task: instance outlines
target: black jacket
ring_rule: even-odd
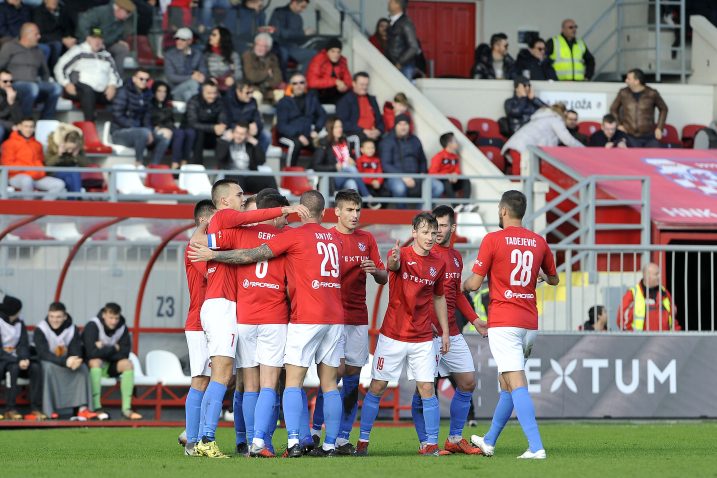
[[[162,128],[167,128],[173,130],[175,129],[174,122],[174,115],[172,105],[162,105],[153,100],[150,102],[150,121],[153,128],[161,127]]]
[[[82,339],[79,330],[75,330],[75,333],[69,345],[65,354],[61,356],[57,356],[53,350],[51,350],[48,342],[43,332],[36,328],[33,336],[36,352],[40,360],[51,362],[60,366],[66,366],[66,361],[68,357],[73,356],[83,357]],[[71,327],[76,327],[73,322],[69,313],[67,318],[57,331],[58,334]]]
[[[609,140],[603,131],[599,130],[591,135],[588,142],[588,146],[593,147],[604,147],[608,142],[612,142],[616,145],[622,141],[627,141],[627,134],[619,130],[616,130],[612,138]]]
[[[557,76],[550,61],[547,57],[542,61],[532,55],[528,49],[521,49],[517,57],[514,69],[515,71],[515,76],[523,76],[531,80],[539,81],[552,80],[557,81]],[[529,72],[528,75],[524,75],[525,70]]]
[[[511,134],[518,130],[523,125],[530,121],[530,117],[540,108],[547,105],[537,98],[531,100],[527,97],[518,97],[514,95],[513,97],[506,100],[504,104],[505,113],[508,120]]]
[[[113,362],[128,358],[131,348],[129,329],[125,328],[124,332],[118,342],[119,350],[112,346],[105,346],[98,348],[95,343],[99,340],[99,331],[95,322],[88,322],[82,334],[82,339],[86,361],[92,359],[98,358],[104,361]],[[121,316],[116,329],[110,330],[104,327],[106,335],[113,335],[122,325],[126,325],[125,317]],[[100,312],[97,317],[102,321]]]
[[[358,97],[353,91],[349,91],[340,98],[336,105],[336,114],[342,122],[345,134],[349,135],[362,133],[362,129],[357,124],[360,114]],[[375,123],[375,127],[383,134],[385,130],[385,126],[383,121],[383,117],[381,113],[375,96],[367,94],[369,102],[374,113]]]
[[[217,98],[212,104],[208,103],[202,98],[201,93],[192,97],[187,104],[185,123],[188,127],[205,132],[213,132],[215,124],[227,124],[227,118],[221,98]]]
[[[262,116],[259,110],[256,100],[252,98],[246,103],[239,101],[234,90],[230,89],[223,98],[223,102],[226,114],[226,120],[229,128],[233,128],[236,124],[242,122],[251,123],[255,122],[259,131],[263,130],[263,123]]]
[[[263,150],[259,147],[247,142],[245,146],[249,159],[249,165],[248,169],[252,171],[257,171],[259,165],[265,164],[265,155]],[[227,147],[217,148],[217,160],[219,169],[234,170],[236,169],[235,165],[231,157],[231,144]]]
[[[312,130],[312,125],[317,132],[323,128],[326,120],[326,114],[318,99],[317,95],[315,91],[309,91],[305,96],[305,105],[303,113],[299,108],[294,97],[290,96],[283,97],[276,105],[277,129],[280,136],[289,137],[296,137],[303,135],[308,138]]]
[[[32,20],[39,28],[41,35],[41,43],[48,43],[54,41],[60,41],[65,37],[74,37],[75,26],[73,24],[69,15],[64,10],[59,4],[57,10],[58,14],[53,14],[42,4],[33,10]]]
[[[21,334],[15,350],[15,356],[11,353],[4,351],[1,346],[2,342],[2,338],[0,335],[0,361],[11,362],[16,362],[20,360],[30,359],[31,351],[26,326],[21,319],[17,319],[13,324],[20,321],[21,327]],[[10,323],[7,316],[1,313],[0,314],[0,320]]]
[[[474,53],[474,64],[471,71],[471,77],[478,79],[496,79],[496,73],[493,64],[492,50],[488,44],[484,43],[478,46]],[[503,66],[503,75],[504,79],[513,79],[515,75],[515,60],[509,54],[505,54]]]
[[[269,25],[276,28],[274,35],[275,41],[284,46],[299,45],[305,42],[307,38],[304,31],[303,22],[301,15],[292,12],[288,4],[285,6],[274,9],[269,21]]]
[[[416,57],[420,51],[419,45],[414,24],[408,16],[404,12],[399,18],[388,30],[387,45],[385,54],[390,61],[395,64],[406,65],[413,64]]]
[[[327,138],[322,138],[319,143],[314,153],[313,162],[313,168],[315,171],[326,172],[337,172],[337,159],[332,147],[333,146],[328,143]]]
[[[10,134],[10,129],[22,119],[23,115],[20,104],[19,98],[17,95],[14,104],[9,106],[7,99],[7,93],[2,89],[0,89],[0,125],[6,130],[6,134]]]
[[[150,113],[149,107],[152,96],[151,90],[147,89],[140,91],[137,89],[131,79],[127,79],[124,85],[118,91],[112,103],[112,129],[123,129],[135,127],[142,127],[151,128]]]
[[[427,173],[427,160],[420,141],[416,136],[409,134],[405,137],[400,139],[396,137],[395,132],[391,132],[385,136],[379,144],[379,156],[381,160],[384,173]]]

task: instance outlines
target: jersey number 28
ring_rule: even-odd
[[[515,264],[515,268],[512,270],[510,278],[510,284],[513,286],[520,286],[525,287],[530,283],[532,274],[533,258],[533,253],[530,251],[522,251],[519,249],[513,249],[511,252],[511,264]]]
[[[321,276],[332,277],[339,277],[339,255],[337,246],[332,243],[317,242],[317,253],[323,257],[321,265]]]

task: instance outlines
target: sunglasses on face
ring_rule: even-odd
[[[573,30],[577,29],[578,28],[577,25],[570,25],[572,26],[568,26],[567,28]]]

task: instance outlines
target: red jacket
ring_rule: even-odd
[[[430,166],[428,170],[428,174],[461,174],[460,162],[460,158],[457,154],[451,153],[443,149],[432,158]]]
[[[395,125],[395,113],[394,108],[392,102],[386,101],[383,107],[383,119],[384,123],[385,131],[388,132],[392,131]],[[409,110],[404,115],[408,116],[410,120],[410,133],[413,134],[414,130],[412,116]]]
[[[24,137],[17,131],[13,131],[9,137],[2,145],[1,164],[5,166],[36,166],[40,167],[45,166],[42,145],[33,137],[28,139]],[[33,180],[38,180],[46,176],[46,172],[37,170],[31,171],[13,170],[9,172],[9,178],[19,174],[25,174],[33,178]]]
[[[340,79],[350,88],[352,84],[352,77],[348,65],[347,59],[342,55],[337,64],[332,64],[328,57],[326,49],[316,54],[309,64],[306,75],[308,87],[312,89],[328,89],[336,86],[336,80]]]
[[[379,174],[383,173],[381,160],[378,156],[369,157],[362,154],[356,161],[357,170],[361,173],[370,174],[372,173]],[[383,184],[384,178],[380,177],[364,177],[363,180],[365,184],[370,185],[373,180],[377,180],[381,186]]]
[[[646,307],[643,331],[672,331],[674,326],[674,331],[681,331],[682,327],[678,321],[674,319],[675,311],[674,303],[669,292],[662,286],[656,291],[651,291],[654,297],[650,297],[650,293],[645,291],[644,283],[642,281],[635,287],[640,287],[646,299]],[[635,298],[631,289],[624,294],[617,319],[617,324],[620,330],[634,330],[633,326],[634,316]],[[663,303],[664,298],[670,303],[670,311],[666,310]]]

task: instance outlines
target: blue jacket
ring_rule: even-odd
[[[406,137],[400,139],[396,137],[395,132],[391,132],[383,138],[379,144],[379,155],[385,173],[410,173],[414,174],[427,172],[427,160],[420,141],[417,137],[409,133]]]
[[[21,4],[20,8],[18,9],[7,3],[2,3],[0,6],[0,37],[7,37],[18,38],[22,24],[31,21],[32,13],[32,9],[27,5]]]
[[[143,91],[138,91],[130,77],[125,83],[117,92],[112,104],[112,129],[123,129],[135,127],[140,127],[151,128],[150,106],[150,102],[152,98],[152,92],[149,88]]]
[[[274,36],[275,40],[282,46],[295,45],[299,45],[305,42],[307,38],[304,32],[303,21],[301,16],[291,11],[288,4],[287,6],[276,8],[272,14],[269,22],[270,26],[274,26],[276,29]]]
[[[336,114],[343,124],[344,133],[348,135],[357,134],[362,132],[362,128],[359,127],[357,123],[360,115],[358,97],[353,91],[349,91],[340,98],[336,105]],[[367,95],[371,107],[374,113],[375,123],[375,127],[384,134],[385,128],[383,118],[376,99],[374,95]]]
[[[189,79],[194,71],[200,71],[206,75],[207,73],[202,60],[202,52],[196,47],[191,47],[189,56],[175,48],[169,49],[164,55],[164,69],[165,75],[170,86],[174,88],[183,82]]]
[[[305,96],[305,112],[302,114],[297,105],[293,96],[284,96],[276,105],[277,129],[280,136],[289,137],[296,137],[302,135],[308,137],[312,130],[312,124],[314,127],[314,131],[318,131],[322,129],[326,120],[326,114],[318,99],[315,91],[309,91]]]
[[[242,52],[247,50],[253,42],[254,38],[258,32],[258,28],[262,26],[266,26],[266,14],[263,8],[258,12],[256,10],[240,5],[237,11],[237,30],[235,34],[235,38],[239,42],[235,46],[238,52]]]
[[[263,125],[262,116],[259,110],[256,100],[252,98],[246,103],[239,101],[233,88],[224,94],[223,102],[226,114],[227,123],[229,128],[233,128],[237,123],[242,122],[250,123],[255,122],[259,131],[263,130]]]

